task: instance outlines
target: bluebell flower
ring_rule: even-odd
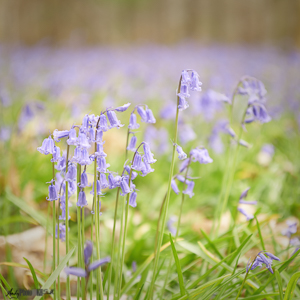
[[[105,132],[109,129],[108,126],[107,119],[105,115],[103,114],[101,114],[100,117],[99,125],[99,129],[104,132]]]
[[[86,277],[88,281],[88,279],[90,275],[90,272],[107,263],[110,262],[110,257],[106,257],[102,259],[96,261],[92,263],[90,263],[90,257],[92,256],[93,246],[92,242],[88,241],[86,244],[84,251],[84,256],[85,268],[70,267],[66,267],[64,270],[67,275],[73,275],[79,277]]]
[[[177,145],[176,150],[178,153],[178,158],[181,160],[183,160],[187,158],[187,155],[183,150],[181,146]]]
[[[171,186],[174,192],[177,194],[180,192],[177,185],[175,180],[173,178],[171,181]]]
[[[123,112],[127,110],[131,104],[132,103],[129,103],[125,104],[122,106],[115,108],[115,110],[119,112]]]
[[[188,180],[184,181],[186,182],[187,186],[186,190],[183,191],[183,193],[189,195],[190,198],[192,198],[194,194],[193,191],[194,185],[195,185],[194,181]]]
[[[143,167],[142,163],[142,159],[141,155],[137,152],[135,155],[132,166],[130,167],[133,169],[137,171],[141,171]]]
[[[67,141],[67,144],[70,145],[77,145],[77,135],[76,130],[75,128],[71,128],[71,130],[69,132],[69,137]]]
[[[193,160],[193,161],[197,161],[201,164],[205,164],[212,163],[213,161],[210,157],[208,153],[207,149],[203,148],[196,148],[191,150],[190,154]]]
[[[91,144],[90,144],[88,139],[85,133],[83,132],[79,132],[78,138],[77,141],[77,145],[81,147],[81,148],[85,148],[87,149],[91,147]]]
[[[70,163],[68,167],[68,171],[66,175],[65,179],[69,181],[76,181],[77,171],[77,169],[75,165],[71,163]]]
[[[82,208],[83,207],[89,204],[87,203],[89,202],[87,202],[85,193],[82,189],[79,193],[78,198],[77,206]]]
[[[108,155],[104,152],[103,146],[104,142],[100,143],[97,143],[96,149],[98,150],[95,152],[95,156],[100,157],[100,156],[105,157]]]
[[[87,136],[90,143],[93,142],[95,142],[95,131],[93,127],[92,126],[90,127],[89,128],[87,132]]]
[[[190,89],[194,91],[199,91],[203,90],[201,88],[202,83],[199,80],[199,76],[197,72],[193,71],[192,70],[191,77]]]
[[[183,95],[178,94],[179,100],[178,107],[179,111],[182,111],[188,108],[189,106],[188,102],[186,101],[185,97],[181,96]]]
[[[143,162],[142,163],[142,167],[141,172],[142,172],[141,176],[143,177],[147,175],[152,172],[154,172],[154,169],[152,169],[150,164],[145,161]]]
[[[64,153],[58,161],[56,165],[55,164],[55,168],[59,171],[65,171],[66,165],[66,153]]]
[[[244,204],[255,205],[257,204],[257,201],[245,201],[244,198],[246,198],[248,194],[248,190],[249,192],[250,187],[249,187],[241,193],[239,201],[240,204]]]
[[[90,115],[86,114],[83,119],[82,126],[81,125],[81,130],[86,133],[88,131],[89,125],[89,116]]]
[[[147,116],[145,110],[140,106],[138,106],[137,109],[138,114],[140,115],[142,123],[143,122],[147,122]]]
[[[81,175],[81,180],[79,184],[79,187],[84,188],[89,186],[88,179],[88,177],[86,173],[86,171],[85,169]]]
[[[131,180],[134,180],[138,175],[138,173],[134,171],[132,171],[131,178]],[[126,171],[128,174],[129,176],[130,174],[131,168],[129,168],[131,167],[127,165],[124,167]]]
[[[147,107],[146,109],[147,123],[156,123],[156,120],[153,114],[152,110]]]
[[[60,142],[60,139],[63,138],[68,137],[69,135],[70,130],[69,132],[68,130],[58,131],[56,128],[53,133],[53,135],[54,141],[59,142]]]
[[[89,155],[88,152],[86,148],[82,148],[84,149],[81,149],[81,154],[78,161],[78,164],[83,165],[90,165],[92,162],[90,158],[89,159]]]
[[[97,158],[97,171],[104,173],[108,172],[107,168],[110,167],[110,164],[106,163],[106,158],[103,156],[101,156]]]
[[[128,128],[133,130],[135,129],[137,129],[141,126],[137,123],[137,118],[135,114],[133,113],[131,113],[129,123]]]
[[[263,264],[265,264],[270,273],[274,274],[273,273],[272,264],[273,260],[280,261],[280,259],[271,253],[268,252],[262,253],[264,251],[262,251],[258,253],[255,259],[252,263],[248,263],[246,269],[248,273],[251,265],[251,270],[254,270],[257,266],[262,267]]]
[[[60,148],[56,146],[54,146],[54,151],[53,156],[51,160],[51,162],[58,162],[60,159],[61,158],[60,153]]]
[[[72,162],[77,163],[78,163],[79,159],[80,161],[81,153],[81,149],[78,145],[76,148],[75,146],[74,153],[74,154],[71,160]]]
[[[189,165],[190,161],[189,159],[185,159],[181,164],[179,170],[180,173],[184,171],[187,167]]]
[[[129,199],[129,205],[132,207],[136,207],[137,205],[136,201],[137,195],[137,194],[135,191],[131,193]]]
[[[291,238],[291,236],[297,232],[297,222],[289,220],[285,222],[288,226],[289,227],[281,231],[282,235],[289,237],[287,238]]]
[[[114,177],[112,173],[109,173],[108,175],[108,179],[109,189],[113,189],[118,186],[118,182],[117,181]]]
[[[102,189],[108,188],[109,186],[106,176],[106,174],[104,173],[100,173],[100,180]]]
[[[97,184],[96,182],[97,186],[96,187],[97,189],[97,195],[103,195],[101,191],[101,185],[100,180],[97,180]],[[94,195],[94,188],[95,190],[94,185],[94,181],[93,183],[93,187],[91,191],[90,190],[90,194]]]
[[[135,152],[136,150],[136,145],[137,139],[135,135],[133,135],[130,140],[129,145],[128,144],[127,150]]]
[[[49,193],[49,197],[45,199],[47,199],[49,201],[54,201],[58,199],[57,191],[55,185],[53,185],[53,181],[51,181],[51,183],[48,188]]]
[[[190,97],[189,90],[188,91],[189,87],[187,84],[181,84],[180,92],[177,94],[179,97],[188,98]]]
[[[271,117],[269,116],[265,107],[263,104],[257,104],[252,106],[252,110],[254,118],[260,122],[261,123],[266,123],[271,121]]]
[[[50,154],[54,154],[55,150],[55,145],[53,140],[50,135],[48,138],[44,139],[44,140],[41,147],[38,147],[37,150],[41,153],[46,155]]]
[[[121,123],[118,119],[115,112],[113,111],[108,110],[107,112],[107,116],[110,123],[110,128],[116,127],[117,128],[118,128],[125,126],[121,124]]]
[[[121,196],[125,196],[127,194],[131,192],[131,190],[128,184],[125,179],[125,178],[122,177],[120,181],[120,186],[122,191]]]
[[[70,198],[77,190],[76,182],[75,180],[73,181],[69,181],[68,185],[69,189],[68,187],[68,194]]]
[[[191,79],[187,71],[185,70],[183,70],[181,74],[182,77],[181,82],[184,84],[188,84],[186,85],[190,84],[191,80]]]
[[[248,222],[249,220],[254,218],[254,216],[246,211],[244,208],[238,207],[238,211],[244,215],[246,218]]]
[[[151,152],[150,147],[148,143],[144,142],[143,146],[144,152],[144,161],[148,163],[149,164],[155,163],[157,160],[153,158],[154,154],[152,153]]]
[[[97,129],[96,132],[96,140],[95,138],[94,142],[99,143],[103,143],[103,131],[101,129]]]

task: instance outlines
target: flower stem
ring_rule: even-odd
[[[83,252],[84,252],[85,236],[84,231],[85,225],[84,227],[85,221],[84,208],[85,207],[81,208],[81,230],[82,228],[81,237],[81,258],[80,256],[81,262],[81,267],[84,268],[84,257]],[[82,287],[82,297],[86,297],[86,280],[83,276],[82,279],[81,283]],[[80,232],[78,235],[80,236]]]
[[[177,141],[178,129],[178,125],[179,111],[178,107],[179,103],[179,96],[177,96],[176,118],[175,121],[175,129],[173,147],[172,157],[169,175],[168,185],[168,189],[166,198],[166,202],[163,210],[162,221],[161,230],[160,232],[157,246],[155,250],[154,265],[152,278],[149,290],[149,297],[147,298],[153,299],[154,285],[157,270],[158,266],[160,252],[157,250],[161,248],[166,221],[170,196],[171,188],[171,182],[173,175],[175,160],[176,145]],[[178,88],[178,93],[180,92],[181,86],[181,81],[182,77],[180,77]]]
[[[59,215],[60,201],[60,197],[59,195],[58,203],[57,220],[57,266],[59,266],[60,260],[60,255],[59,251],[60,247],[60,240],[59,235],[60,237],[59,224]],[[60,300],[60,275],[58,275],[57,280],[57,298]]]
[[[49,201],[48,203],[47,216],[46,227],[45,244],[44,261],[43,268],[43,272],[45,273],[47,258],[48,239],[49,222],[51,206]]]
[[[68,188],[68,181],[65,182],[66,185],[65,190],[65,194],[66,198],[65,199],[65,211],[66,209],[65,217],[66,235],[66,255],[68,254],[69,250],[69,207]],[[70,285],[70,280],[69,276],[67,276],[66,289],[66,299],[69,300],[70,300],[71,296]],[[70,146],[68,144],[67,146],[66,167],[66,175],[68,171],[69,150]],[[67,263],[67,267],[69,267],[69,260]]]
[[[78,267],[83,267],[81,263],[81,256],[82,258],[81,247],[82,243],[81,242],[81,233],[80,235],[81,228],[80,230],[81,223],[80,212],[80,208],[81,207],[77,206],[77,220],[78,238],[78,243],[77,248],[78,246],[77,253],[77,263]],[[81,171],[81,166],[79,163],[77,166],[77,201],[78,203],[78,199],[80,190],[79,183],[80,185]],[[80,296],[80,277],[77,277],[77,300],[79,300]]]
[[[53,273],[56,267],[56,205],[54,200],[53,202],[53,216],[52,214],[53,222]],[[53,182],[55,179],[55,164],[56,163],[52,162]],[[54,288],[54,292],[53,299],[56,300],[56,279],[53,284]],[[53,159],[53,156],[52,157]]]
[[[93,276],[91,276],[90,285],[90,300],[93,300]],[[91,241],[93,241],[93,232],[94,220],[94,216],[92,213],[91,228]],[[91,256],[90,261],[91,264],[93,261],[93,256]]]

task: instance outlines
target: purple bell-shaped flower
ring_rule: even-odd
[[[58,199],[57,191],[55,185],[54,186],[52,181],[48,188],[49,193],[49,197],[45,199],[47,199],[49,201],[54,201]]]
[[[105,115],[103,114],[101,114],[100,117],[99,128],[102,132],[106,132],[109,128],[108,127],[107,119]]]
[[[74,181],[76,180],[77,170],[76,166],[74,164],[70,163],[68,167],[68,171],[66,175],[66,178],[65,179],[69,181]]]
[[[133,135],[130,140],[129,145],[128,144],[127,150],[135,152],[136,150],[136,145],[137,139],[135,135]]]
[[[129,103],[125,104],[122,106],[115,108],[115,110],[119,112],[123,112],[127,110],[131,104],[132,103]]]
[[[41,153],[46,155],[50,154],[54,154],[55,150],[55,145],[53,140],[50,135],[48,138],[44,139],[44,140],[41,147],[38,147],[37,150]]]
[[[136,207],[137,205],[136,201],[137,195],[137,194],[135,191],[131,193],[129,199],[129,205],[132,207]]]
[[[140,115],[142,123],[143,122],[147,122],[147,115],[144,109],[140,106],[138,106],[137,109],[138,114]]]
[[[153,153],[151,153],[150,148],[148,143],[144,142],[143,146],[144,152],[144,158],[145,162],[147,162],[149,164],[155,163],[157,160],[153,158]]]
[[[125,126],[123,125],[122,125],[120,121],[118,119],[115,112],[110,110],[108,111],[107,112],[107,116],[110,123],[110,128],[115,128],[113,127],[119,128]]]
[[[180,112],[181,111],[182,111],[188,108],[189,106],[188,102],[186,101],[185,97],[182,97],[184,96],[178,94],[179,100],[178,108]]]
[[[97,191],[97,195],[103,195],[101,191],[101,187],[100,182],[101,181],[97,180],[97,186],[96,187]],[[93,187],[90,193],[90,194],[94,195],[94,184],[93,182]]]
[[[53,157],[51,160],[51,162],[58,162],[60,159],[61,158],[60,153],[60,148],[56,146],[54,146],[54,150]]]
[[[120,181],[120,186],[122,190],[121,196],[125,196],[127,194],[131,192],[131,191],[127,182],[125,179],[125,178],[122,177]]]
[[[156,123],[156,120],[151,109],[148,108],[146,109],[147,123]]]
[[[69,137],[67,141],[67,144],[70,145],[77,145],[77,137],[76,130],[75,128],[71,128],[71,130],[69,132]]]
[[[103,156],[101,157],[106,157],[107,155],[104,151],[103,146],[104,142],[100,142],[102,143],[97,143],[97,151],[95,152],[95,156],[99,157]]]
[[[130,118],[128,128],[134,130],[134,129],[138,129],[140,126],[137,122],[137,118],[135,114],[133,112],[130,116]]]
[[[180,191],[179,190],[175,180],[173,178],[171,181],[171,187],[176,194],[179,194]]]
[[[178,158],[181,160],[183,160],[187,158],[187,155],[183,150],[181,146],[177,145],[176,150],[178,153]]]
[[[87,202],[85,193],[82,189],[79,193],[78,199],[77,206],[82,208],[83,207],[89,204],[87,203],[89,202]]]
[[[108,176],[108,181],[109,189],[112,189],[118,186],[118,184],[112,173],[109,173]]]
[[[84,188],[89,186],[88,179],[88,177],[85,170],[84,171],[81,175],[81,181],[79,185],[81,188]]]
[[[86,148],[82,148],[84,149],[81,149],[81,154],[80,158],[78,162],[81,165],[90,165],[92,162],[89,157],[89,156],[88,152]]]
[[[77,144],[79,146],[82,148],[86,148],[87,149],[91,147],[91,146],[85,133],[81,132],[80,132],[78,137]]]
[[[191,81],[190,86],[191,90],[195,91],[199,91],[203,90],[201,88],[202,83],[199,80],[199,76],[197,72],[193,71],[192,70],[191,77]]]
[[[186,190],[183,191],[183,193],[189,195],[190,198],[192,198],[194,194],[193,191],[193,190],[195,183],[193,181],[187,180],[186,181],[187,186]]]
[[[143,168],[142,162],[142,158],[140,154],[137,152],[135,155],[132,166],[132,170],[133,169],[137,171],[141,171]]]
[[[97,169],[99,172],[106,173],[108,170],[107,169],[110,165],[106,163],[106,160],[104,156],[101,156],[97,158],[97,165],[98,165]]]

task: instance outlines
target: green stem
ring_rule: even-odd
[[[110,263],[108,273],[109,271],[108,279],[107,298],[108,300],[109,298],[111,282],[112,270],[113,270],[114,254],[115,237],[116,225],[117,215],[117,211],[119,199],[120,186],[119,188],[118,186],[117,190],[115,208],[114,217],[114,221],[112,237],[111,251],[110,253],[111,261]]]
[[[82,256],[81,249],[81,233],[80,235],[81,228],[80,230],[81,223],[80,212],[80,208],[81,207],[77,206],[77,220],[78,238],[78,243],[77,248],[78,246],[77,253],[77,263],[78,267],[83,267],[81,263]],[[79,163],[77,166],[77,203],[78,201],[80,191],[80,187],[79,186],[81,178],[81,166]],[[77,300],[79,300],[80,296],[80,277],[77,277]]]
[[[65,218],[66,236],[66,255],[68,254],[69,250],[69,207],[68,188],[68,181],[66,181],[65,184],[66,184],[65,191],[65,211],[66,209]],[[66,289],[66,299],[69,300],[70,300],[71,296],[70,284],[70,280],[69,276],[67,276]],[[69,150],[70,146],[68,144],[67,146],[66,167],[66,175],[68,171]],[[69,267],[69,260],[66,265]]]
[[[176,145],[177,141],[178,129],[178,123],[179,111],[178,107],[179,103],[179,96],[177,96],[177,104],[176,111],[175,128],[174,141],[173,148],[171,164],[170,168],[168,184],[168,188],[165,206],[163,210],[163,214],[161,230],[159,235],[158,244],[155,250],[154,265],[153,273],[151,282],[149,290],[149,299],[153,299],[154,286],[159,259],[160,251],[156,251],[161,247],[162,243],[165,226],[170,196],[171,186],[171,182],[173,175],[175,160]],[[180,77],[178,88],[178,93],[180,92],[181,86],[181,81],[182,77]]]
[[[84,251],[85,239],[85,234],[84,230],[85,226],[85,221],[84,208],[85,207],[81,208],[81,231],[82,229],[81,236],[81,258],[80,256],[81,263],[81,267],[84,268],[84,254],[83,256]],[[86,281],[84,277],[83,276],[81,280],[82,290],[82,297],[86,297]],[[79,234],[80,236],[80,231]]]
[[[47,215],[46,230],[45,241],[45,245],[44,260],[43,271],[45,274],[46,266],[47,256],[48,240],[48,236],[49,224],[50,212],[51,206],[49,201],[48,203]]]
[[[91,276],[90,285],[90,300],[93,300],[93,276]],[[93,237],[93,231],[94,217],[92,213],[91,228],[91,240],[92,242],[94,238]],[[90,261],[91,264],[93,261],[93,256],[91,256]]]
[[[57,220],[57,266],[59,266],[60,260],[60,255],[59,251],[60,247],[60,241],[59,234],[60,236],[59,225],[59,217],[60,201],[60,194],[59,196],[58,203]],[[60,300],[60,275],[58,275],[57,280],[57,298]]]
[[[53,217],[52,215],[53,221],[53,268],[53,273],[56,268],[56,205],[54,200],[53,203]],[[56,279],[53,284],[54,290],[54,292],[53,299],[56,300]],[[53,180],[54,182],[55,178],[55,166],[54,161],[52,164]],[[52,157],[53,159],[53,156]]]

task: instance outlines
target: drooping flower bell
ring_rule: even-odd
[[[131,104],[132,103],[129,103],[125,104],[122,106],[115,108],[115,110],[119,112],[123,112],[127,110]]]
[[[184,181],[186,182],[187,186],[186,190],[183,191],[183,193],[189,195],[190,199],[191,198],[194,196],[193,189],[195,184],[194,181],[188,180]]]
[[[156,123],[156,120],[153,114],[152,110],[147,107],[146,109],[147,123]]]
[[[181,160],[183,160],[187,158],[187,155],[183,150],[181,146],[177,145],[176,150],[178,153],[178,158]]]
[[[56,187],[57,186],[53,185],[53,181],[51,181],[51,183],[48,188],[49,193],[49,197],[45,199],[47,199],[49,201],[54,201],[58,199],[58,197]]]
[[[107,111],[107,116],[110,123],[110,128],[116,127],[117,128],[123,127],[125,125],[121,124],[120,120],[118,120],[118,119],[115,112],[110,110]]]
[[[128,128],[133,130],[135,129],[137,129],[141,126],[137,123],[137,118],[135,114],[133,113],[131,113],[129,123]]]
[[[53,135],[54,141],[59,142],[60,142],[60,139],[63,138],[68,137],[69,135],[70,130],[69,132],[68,130],[58,131],[56,128],[53,133]]]
[[[99,129],[97,130],[96,131],[96,140],[95,138],[94,142],[99,143],[103,143],[103,131]]]
[[[106,158],[103,156],[99,156],[97,159],[97,166],[98,164],[97,171],[98,171],[102,173],[104,173],[108,172],[107,168],[110,167],[110,164],[106,163]]]
[[[196,149],[192,149],[190,153],[192,157],[193,161],[197,161],[201,164],[205,164],[212,163],[213,161],[210,157],[207,150],[204,148],[200,149],[198,148],[194,148]]]
[[[132,180],[134,180],[138,175],[138,173],[134,171],[132,171],[132,173],[131,170],[131,169],[129,165],[127,165],[126,164],[125,169],[129,176],[130,174],[130,171],[131,173],[131,181]]]
[[[54,146],[54,151],[53,156],[51,160],[51,162],[58,162],[60,159],[61,158],[60,153],[60,148],[56,146]]]
[[[137,139],[135,135],[133,135],[130,140],[129,145],[128,144],[127,150],[135,152],[136,150],[136,145]]]
[[[189,98],[190,96],[188,88],[189,88],[187,84],[181,84],[180,92],[177,95],[184,98]]]
[[[182,97],[184,96],[178,94],[179,100],[178,107],[179,111],[182,111],[188,108],[189,106],[188,102],[186,101],[185,97]]]
[[[141,172],[142,172],[141,176],[143,177],[147,175],[152,172],[154,172],[154,169],[151,168],[150,164],[149,164],[145,161],[143,162],[142,160],[142,167]]]
[[[89,204],[87,203],[89,202],[87,202],[85,193],[82,189],[79,193],[78,199],[77,206],[82,208],[83,207]]]
[[[66,178],[65,179],[69,181],[74,181],[76,180],[77,170],[76,166],[74,164],[70,163],[68,167],[68,171],[66,175]]]
[[[96,184],[97,191],[97,195],[103,195],[101,191],[101,185],[99,180],[97,180],[97,186]],[[90,193],[90,194],[94,195],[94,184],[93,182],[93,187]]]
[[[237,208],[240,213],[242,213],[246,218],[248,222],[249,220],[254,218],[254,216],[246,211],[244,208],[240,207]]]
[[[79,159],[78,162],[81,165],[90,165],[92,162],[90,158],[89,159],[89,155],[88,152],[86,148],[82,148],[81,150],[81,154]]]
[[[190,89],[194,91],[199,91],[203,90],[201,88],[202,83],[199,80],[199,76],[197,72],[193,71],[192,70],[191,77]]]
[[[154,154],[152,153],[151,152],[150,147],[148,143],[144,142],[143,146],[144,152],[144,158],[145,162],[147,162],[149,164],[155,163],[157,160],[153,158]]]
[[[107,119],[105,115],[103,114],[101,114],[100,117],[99,125],[99,129],[104,132],[105,132],[109,129],[108,126]]]
[[[66,231],[65,225],[63,224],[59,224],[59,238],[61,241],[65,241]],[[56,230],[55,234],[57,240],[58,237],[58,225],[56,225]]]
[[[120,181],[120,186],[122,190],[121,196],[124,196],[132,191],[131,190],[129,187],[129,186],[124,177],[122,177]]]
[[[52,154],[54,154],[55,150],[55,145],[53,140],[50,135],[48,138],[44,139],[44,140],[41,147],[38,147],[37,150],[41,153],[45,155]]]
[[[132,170],[133,169],[137,171],[141,171],[143,168],[142,162],[142,158],[140,154],[137,152],[135,155],[132,166]]]
[[[67,141],[67,144],[70,145],[77,145],[77,135],[76,130],[75,128],[71,128],[71,130],[69,132],[69,137]]]
[[[118,186],[118,182],[117,181],[114,177],[112,173],[109,173],[108,176],[108,181],[109,189],[113,189]]]
[[[91,147],[91,146],[85,133],[83,132],[79,132],[78,140],[77,141],[77,145],[81,147],[82,148],[83,148],[87,149]]]
[[[191,79],[187,71],[185,70],[183,70],[181,74],[182,79],[181,80],[182,83],[185,84],[189,84],[191,81]]]
[[[88,177],[85,170],[84,171],[81,175],[81,181],[79,185],[81,188],[84,188],[89,186],[88,179]]]
[[[137,195],[137,194],[135,191],[131,193],[129,199],[129,205],[132,207],[136,207],[137,205],[136,201]]]
[[[137,109],[138,114],[140,115],[142,123],[143,122],[147,122],[147,115],[144,109],[140,106],[138,106]]]
[[[173,178],[171,181],[171,187],[176,194],[178,194],[180,192],[177,185],[175,180]]]

